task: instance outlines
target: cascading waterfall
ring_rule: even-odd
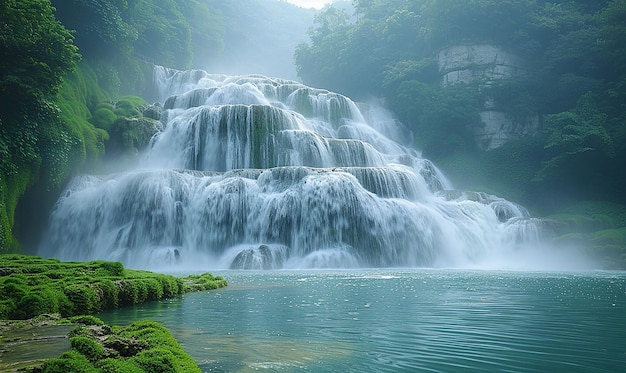
[[[136,268],[160,268],[170,266],[207,269],[226,268],[249,269],[461,266],[476,264],[496,253],[501,256],[538,237],[537,226],[521,206],[483,193],[455,191],[431,162],[420,157],[419,153],[385,136],[379,129],[399,124],[370,111],[362,113],[356,104],[343,95],[304,86],[296,82],[253,75],[233,77],[209,74],[201,70],[181,71],[155,67],[157,88],[163,108],[164,131],[156,135],[137,169],[118,174],[77,176],[69,185],[52,212],[49,230],[40,248],[40,254],[67,260],[115,260]]]

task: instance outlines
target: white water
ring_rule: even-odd
[[[454,191],[435,166],[415,151],[392,140],[379,131],[390,129],[396,139],[403,132],[397,123],[373,108],[364,113],[347,97],[323,90],[314,89],[292,81],[256,76],[221,76],[195,70],[182,72],[156,67],[157,88],[164,107],[165,130],[154,138],[138,169],[113,175],[76,177],[56,205],[40,254],[67,260],[88,260],[101,259],[121,261],[128,267],[153,269],[178,267],[204,269],[233,268],[255,269],[389,267],[478,267],[487,263],[510,266],[539,240],[539,228],[523,208],[497,197],[479,193]]]

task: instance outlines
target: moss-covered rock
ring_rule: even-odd
[[[109,131],[109,140],[107,143],[107,155],[109,158],[122,156],[129,157],[135,156],[138,152],[146,148],[150,143],[150,141],[155,134],[163,130],[163,124],[157,120],[145,117],[122,117],[115,120]]]
[[[80,326],[70,333],[70,340],[71,350],[54,359],[46,361],[41,367],[33,370],[39,372],[107,372],[200,372],[199,368],[191,356],[187,354],[164,326],[153,321],[138,321],[124,327],[88,327]]]

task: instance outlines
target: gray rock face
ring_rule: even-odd
[[[489,44],[476,44],[474,45],[454,45],[441,50],[437,55],[438,68],[441,75],[443,85],[478,82],[480,87],[486,87],[500,80],[526,74],[526,65],[522,58],[497,46]],[[513,118],[497,107],[497,97],[492,97],[484,103],[484,110],[480,114],[484,126],[474,129],[475,140],[479,148],[483,150],[489,150],[497,148],[511,140],[536,134],[539,129],[539,120],[537,116],[531,116],[523,118]]]
[[[522,59],[517,56],[502,49],[500,47],[488,44],[480,44],[478,45],[456,45],[443,49],[438,53],[437,58],[439,70],[442,75],[442,82],[444,85],[460,83],[467,83],[475,81],[479,81],[486,85],[496,80],[506,78],[525,73],[525,65]]]
[[[539,129],[539,121],[537,116],[532,116],[519,119],[520,118],[512,119],[507,113],[499,111],[487,110],[480,113],[481,120],[485,126],[474,129],[474,133],[475,139],[480,149],[485,150],[489,150],[497,148],[501,146],[510,140],[535,135]]]

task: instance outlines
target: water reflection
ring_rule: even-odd
[[[406,271],[379,270],[375,271],[259,272],[220,272],[229,282],[229,287],[217,291],[189,294],[177,299],[101,314],[107,322],[124,324],[136,319],[154,319],[168,326],[184,347],[199,363],[205,372],[246,372],[250,371],[285,372],[313,371],[318,372],[350,371],[357,372],[439,371],[594,372],[614,372],[626,366],[626,341],[621,337],[626,326],[626,274],[605,272],[580,274],[426,270]]]

